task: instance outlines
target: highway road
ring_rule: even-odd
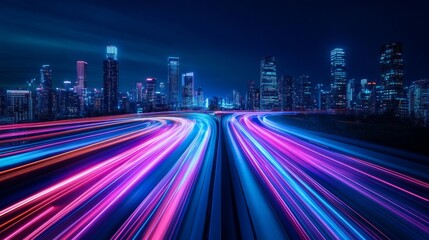
[[[42,238],[47,239],[111,238],[116,239],[146,238],[157,239],[175,238],[196,239],[206,238],[279,239],[291,238],[310,239],[333,238],[347,239],[388,238],[426,239],[429,235],[429,170],[426,157],[352,140],[296,128],[282,123],[279,113],[218,113],[213,114],[195,113],[173,113],[129,115],[0,126],[0,239]]]

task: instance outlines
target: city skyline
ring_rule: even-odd
[[[0,239],[397,239],[427,239],[429,235],[429,100],[428,33],[427,4],[382,0],[369,3],[334,0],[329,1],[233,1],[229,0],[183,1],[144,1],[128,3],[113,0],[97,1],[86,0],[56,1],[3,0],[0,12],[0,159]]]
[[[155,77],[160,81],[167,82],[165,71],[165,60],[170,56],[178,56],[181,60],[181,72],[197,72],[200,81],[204,82],[206,96],[224,95],[232,89],[244,92],[247,81],[259,79],[258,69],[254,67],[265,56],[275,55],[279,76],[284,74],[297,77],[304,74],[310,76],[313,82],[329,84],[329,61],[326,57],[327,53],[336,47],[343,48],[347,53],[349,78],[379,80],[379,46],[389,42],[402,42],[404,46],[404,61],[405,83],[409,85],[413,81],[429,76],[427,68],[420,57],[428,53],[427,34],[416,34],[428,25],[419,19],[424,14],[417,4],[409,5],[380,2],[367,6],[347,6],[333,2],[322,5],[297,3],[286,5],[279,2],[271,2],[261,6],[256,3],[250,3],[242,6],[235,3],[228,5],[222,2],[202,4],[198,3],[189,3],[177,4],[178,9],[187,10],[189,17],[180,16],[175,22],[171,23],[168,9],[164,9],[156,3],[135,5],[135,9],[107,2],[98,14],[93,14],[94,4],[77,2],[64,4],[72,9],[82,7],[80,22],[68,14],[59,20],[58,24],[64,25],[64,30],[48,24],[64,10],[57,12],[51,11],[58,8],[58,3],[47,1],[40,4],[40,13],[35,13],[24,3],[6,1],[1,11],[4,24],[0,25],[0,32],[9,37],[1,40],[8,59],[1,62],[0,78],[2,87],[27,81],[36,76],[37,69],[43,64],[49,64],[54,68],[53,77],[54,85],[60,85],[65,79],[74,82],[73,65],[78,59],[88,62],[88,87],[97,87],[102,81],[102,71],[98,67],[103,58],[103,46],[111,44],[121,49],[121,81],[120,92],[128,89],[150,76]],[[313,17],[321,21],[309,27],[310,22],[295,14],[293,10],[305,10]],[[143,24],[145,31],[138,30],[135,23],[124,29],[117,29],[121,21],[130,22],[134,21]],[[237,33],[233,30],[249,20],[255,27],[246,27]],[[378,18],[379,9],[389,9],[393,11],[385,11],[383,20]],[[401,11],[403,18],[397,21],[393,10]],[[341,16],[341,28],[333,28],[338,24],[334,14]],[[262,12],[272,12],[263,19],[258,13],[260,6]],[[365,8],[365,18],[360,18],[359,7]],[[153,16],[153,12],[167,16],[165,20]],[[283,6],[288,6],[288,14],[278,12]],[[106,31],[106,25],[101,25],[105,19],[111,27],[111,31]],[[11,23],[10,14],[20,19]],[[263,22],[271,24],[265,29],[260,27]],[[226,17],[219,19],[214,17],[221,13]],[[321,6],[326,14],[316,12]],[[265,38],[260,37],[269,32],[273,33]],[[135,10],[142,10],[144,14],[137,14]],[[112,18],[107,21],[102,13]],[[203,29],[207,29],[212,34],[207,34]],[[205,21],[192,21],[201,18]],[[223,24],[226,20],[232,24]],[[411,25],[415,31],[409,31]],[[219,87],[228,85],[228,89]],[[122,16],[127,10],[127,17]],[[288,38],[282,39],[283,33]],[[180,32],[185,27],[186,31]]]
[[[373,81],[363,78],[359,82],[354,78],[347,78],[347,55],[343,48],[334,48],[330,53],[330,83],[325,85],[319,82],[313,82],[312,76],[304,75],[297,77],[277,73],[276,56],[265,56],[260,63],[260,72],[259,89],[253,80],[247,82],[247,92],[242,92],[232,89],[229,94],[204,98],[203,81],[197,80],[198,90],[195,85],[194,72],[180,72],[179,57],[169,57],[167,63],[167,83],[158,80],[154,77],[147,77],[144,85],[137,81],[134,86],[126,91],[121,92],[119,86],[123,85],[119,72],[118,47],[111,45],[106,46],[106,58],[103,62],[103,85],[99,88],[87,88],[87,62],[80,60],[76,62],[76,80],[74,84],[67,80],[63,82],[64,88],[53,85],[51,66],[44,64],[40,70],[40,79],[27,80],[25,88],[3,89],[0,93],[0,111],[4,123],[38,121],[117,114],[185,110],[250,110],[273,111],[311,111],[320,110],[346,114],[354,113],[365,118],[371,117],[384,116],[391,120],[408,120],[418,125],[428,126],[426,93],[427,89],[426,83],[418,83],[419,81],[428,82],[427,77],[417,80],[408,85],[404,81],[403,45],[397,41],[380,46],[380,81]],[[12,94],[10,90],[29,89],[30,94],[16,92]],[[181,73],[181,83],[177,82]],[[417,89],[417,95],[413,92]]]

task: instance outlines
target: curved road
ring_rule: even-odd
[[[2,170],[0,174],[2,205],[0,212],[0,235],[2,239],[38,237],[48,239],[59,238],[63,239],[101,237],[127,238],[131,237],[160,239],[173,237],[179,234],[201,236],[204,229],[205,215],[197,214],[196,207],[200,211],[207,207],[210,179],[207,175],[211,172],[217,131],[214,120],[206,115],[189,114],[186,118],[177,116],[126,117],[116,118],[109,117],[86,120],[52,122],[53,123],[17,125],[13,130],[6,126],[1,129],[2,147],[0,151]],[[187,229],[184,223],[187,217],[198,220],[192,229]]]
[[[393,238],[410,239],[426,239],[429,235],[429,168],[383,153],[386,149],[382,148],[377,152],[361,148],[369,144],[348,140],[352,144],[341,141],[319,136],[325,135],[296,128],[283,124],[274,117],[279,114],[236,113],[225,117],[223,123],[228,143],[231,147],[229,154],[230,164],[237,172],[238,177],[234,186],[236,192],[241,192],[248,209],[247,214],[241,215],[241,221],[249,226],[241,228],[242,234],[262,239],[279,239],[284,237],[306,239],[336,238],[341,239]]]
[[[111,238],[116,239],[145,238],[157,239],[176,238],[194,239],[209,238],[277,239],[288,238],[314,239],[329,238],[351,239],[382,238],[402,238],[425,239],[429,234],[429,200],[428,167],[410,159],[416,157],[365,143],[308,131],[283,124],[279,113],[232,113],[228,114],[167,113],[146,115],[130,115],[50,122],[0,126],[0,239],[42,238],[47,239]]]

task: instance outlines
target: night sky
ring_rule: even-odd
[[[88,62],[89,87],[102,87],[102,62],[105,57],[105,46],[111,44],[117,46],[120,65],[120,91],[128,90],[134,87],[136,82],[152,77],[167,82],[167,56],[180,56],[181,73],[195,71],[195,87],[202,87],[207,97],[229,94],[234,88],[244,93],[248,80],[259,80],[259,61],[265,56],[276,55],[278,74],[288,74],[296,77],[303,74],[311,75],[312,82],[329,83],[329,51],[336,47],[344,47],[347,55],[348,78],[377,80],[379,76],[379,48],[383,43],[398,41],[404,43],[405,83],[429,76],[429,26],[428,7],[426,1],[375,1],[365,4],[360,1],[266,1],[175,1],[170,2],[154,0],[143,3],[129,3],[125,1],[101,1],[97,4],[86,1],[45,1],[2,1],[0,11],[0,42],[1,46],[0,71],[0,87],[7,88],[24,86],[25,81],[35,77],[39,80],[39,69],[42,64],[51,64],[53,68],[53,85],[59,87],[64,80],[76,81],[76,60],[84,60]]]

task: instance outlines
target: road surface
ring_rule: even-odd
[[[403,238],[424,239],[429,236],[429,192],[427,158],[352,140],[304,130],[283,124],[277,113],[166,113],[162,114],[129,115],[38,123],[0,126],[0,239],[41,238],[45,239],[110,238],[118,239],[131,238],[180,238],[191,239],[212,238],[272,239],[291,238],[313,239],[330,238]]]

